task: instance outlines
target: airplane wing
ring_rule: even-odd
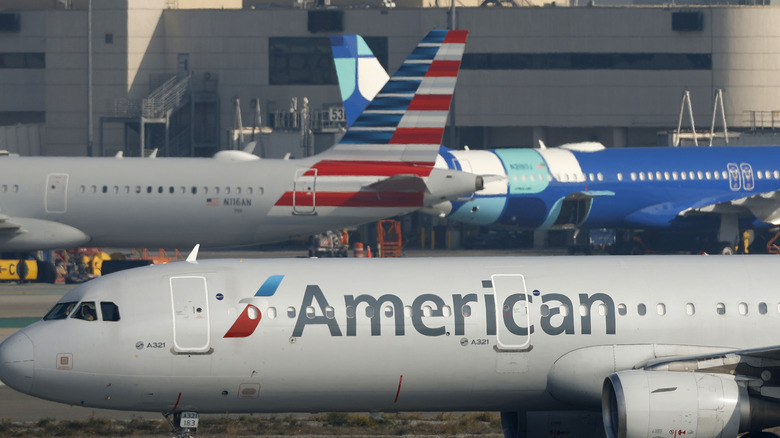
[[[52,221],[23,217],[13,217],[0,214],[0,247],[8,245],[20,250],[33,250],[63,248],[81,246],[89,242],[90,238],[87,234],[78,229],[62,223]]]
[[[12,218],[6,215],[0,214],[0,233],[5,233],[19,230],[22,226],[17,223],[13,222]]]
[[[729,350],[718,353],[687,356],[658,358],[636,367],[648,371],[675,371],[696,372],[733,375],[740,379],[748,382],[748,388],[766,397],[780,400],[780,382],[771,375],[780,365],[780,344],[756,349]]]
[[[776,225],[780,223],[780,195],[776,192],[763,193],[745,197],[743,192],[737,192],[723,196],[684,201],[661,203],[646,207],[626,216],[627,221],[641,226],[662,227],[668,226],[670,222],[677,218],[702,214],[735,214],[745,217],[753,216],[762,221]]]

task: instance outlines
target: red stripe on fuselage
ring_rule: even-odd
[[[432,170],[434,162],[402,162],[380,161],[354,161],[332,160],[324,160],[317,163],[304,173],[304,176],[314,176],[316,171],[316,176],[378,176],[389,177],[397,175],[416,175],[422,177],[427,177]]]
[[[423,193],[417,192],[384,192],[363,191],[359,192],[316,192],[314,197],[311,192],[295,192],[295,207],[311,207],[315,205],[320,207],[423,207]],[[287,192],[276,202],[275,206],[293,206],[293,192]]]
[[[457,77],[460,64],[460,61],[433,61],[430,66],[428,71],[425,76],[428,77]]]
[[[440,128],[397,128],[393,136],[389,141],[390,144],[421,144],[440,145],[444,131],[444,127]]]
[[[449,109],[452,97],[451,95],[432,95],[417,94],[413,98],[408,108],[408,111],[448,111]]]

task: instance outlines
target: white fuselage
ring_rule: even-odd
[[[321,159],[232,161],[217,159],[63,158],[33,158],[5,157],[0,160],[0,213],[8,224],[18,225],[18,229],[0,229],[0,250],[20,250],[90,246],[130,247],[137,246],[186,248],[198,243],[211,247],[225,247],[281,241],[330,229],[351,226],[409,212],[422,207],[423,194],[403,193],[400,200],[385,203],[379,194],[366,195],[364,187],[392,175],[362,175],[345,168],[356,175],[318,175],[310,169]],[[360,169],[359,161],[350,165]]]
[[[629,369],[653,359],[777,345],[769,335],[780,329],[780,320],[774,276],[775,257],[723,258],[696,256],[662,256],[649,258],[533,258],[220,260],[149,267],[113,274],[74,289],[59,302],[115,302],[121,316],[120,321],[65,319],[40,321],[15,334],[0,347],[0,377],[11,387],[32,395],[69,404],[138,411],[263,412],[457,410],[499,410],[600,409],[603,380],[613,372]],[[266,288],[265,281],[283,276],[276,288]]]

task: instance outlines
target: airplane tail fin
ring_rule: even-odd
[[[339,143],[324,153],[328,160],[397,161],[424,166],[433,166],[441,143],[458,74],[468,32],[461,30],[432,30],[421,42],[353,123]],[[337,68],[343,71],[355,71],[355,86],[346,88],[359,89],[363,98],[371,89],[372,80],[361,83],[364,72],[376,71],[377,61],[375,65],[367,54],[364,69],[360,68],[360,53],[366,53],[367,46],[361,47],[361,40],[354,39],[354,51],[359,54],[348,67],[349,59],[347,47],[352,36],[339,36],[331,38],[343,38],[342,44],[334,44],[334,56],[343,60],[337,62]],[[349,93],[352,98],[355,93]]]
[[[357,118],[385,85],[389,81],[389,76],[364,40],[360,35],[339,35],[330,37],[332,51],[347,123],[347,127],[351,127]]]

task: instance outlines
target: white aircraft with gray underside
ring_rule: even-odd
[[[483,186],[481,177],[452,170],[433,168],[447,119],[447,112],[418,109],[411,103],[451,101],[466,40],[465,31],[432,31],[420,44],[425,54],[408,58],[389,83],[404,82],[406,91],[393,94],[392,105],[381,91],[376,102],[399,118],[395,126],[377,125],[369,115],[360,119],[335,146],[319,155],[295,160],[263,159],[244,151],[220,151],[212,159],[172,158],[3,157],[0,161],[0,252],[90,246],[131,247],[190,247],[197,243],[216,248],[281,241],[330,229],[351,226],[403,214],[472,193]]]
[[[0,345],[0,379],[13,389],[41,398],[84,407],[163,412],[182,436],[197,426],[199,413],[374,412],[421,411],[499,411],[506,437],[574,436],[734,438],[741,432],[760,438],[762,429],[780,425],[780,346],[771,336],[780,326],[775,272],[777,260],[770,256],[723,258],[702,256],[507,258],[222,260],[190,261],[128,270],[88,282],[68,292],[43,319],[15,333]]]

